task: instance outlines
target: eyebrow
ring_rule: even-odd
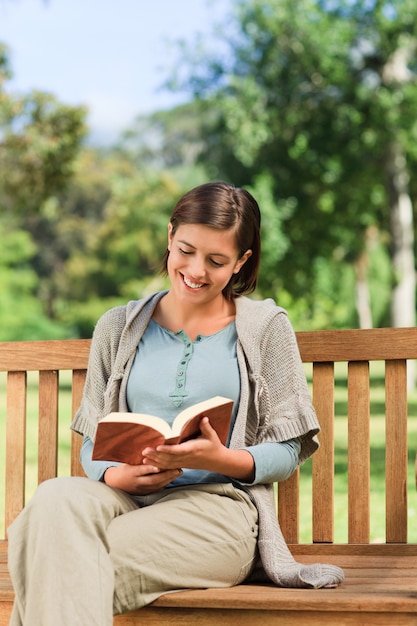
[[[213,252],[208,254],[210,255],[208,256],[219,256],[226,259],[230,260],[230,258],[228,255],[218,252]],[[195,250],[196,250],[196,247],[184,240],[178,240],[179,242]]]

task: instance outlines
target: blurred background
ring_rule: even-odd
[[[166,246],[166,227],[172,209],[179,197],[191,187],[209,180],[226,180],[251,190],[260,204],[263,222],[263,259],[256,297],[271,297],[288,310],[296,330],[351,327],[406,326],[415,325],[415,218],[417,189],[417,4],[412,0],[103,0],[0,0],[0,341],[90,336],[97,318],[110,307],[166,286],[157,269]]]

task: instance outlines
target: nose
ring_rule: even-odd
[[[206,271],[204,259],[197,255],[193,255],[189,263],[189,272],[192,278],[199,279],[205,276]]]

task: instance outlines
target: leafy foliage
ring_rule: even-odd
[[[416,8],[410,0],[341,2],[305,0],[245,0],[237,3],[232,37],[222,37],[223,48],[229,42],[228,53],[221,58],[214,53],[200,68],[190,67],[187,85],[199,101],[216,114],[210,118],[211,124],[202,158],[222,178],[229,178],[240,184],[254,185],[259,175],[268,175],[273,183],[271,193],[277,210],[291,205],[293,211],[281,214],[282,235],[290,244],[279,262],[281,288],[294,298],[310,297],[309,307],[313,312],[318,268],[324,259],[330,264],[353,263],[365,252],[367,228],[377,227],[388,244],[391,233],[391,181],[399,172],[398,160],[392,157],[392,146],[398,146],[409,172],[416,164],[416,124],[414,112],[417,108],[416,63],[415,51],[417,43]],[[337,289],[337,285],[329,284],[328,290]]]
[[[39,284],[39,278],[31,266],[31,261],[36,251],[36,246],[28,232],[10,228],[1,221],[0,226],[0,236],[2,243],[0,247],[0,317],[2,321],[0,329],[0,341],[52,338],[62,338],[68,335],[62,326],[48,319],[43,313],[41,304],[33,295]]]
[[[51,322],[54,318],[53,302],[62,264],[68,253],[60,233],[62,218],[57,194],[62,192],[71,176],[75,157],[79,151],[86,129],[84,123],[85,109],[63,105],[53,95],[37,92],[20,97],[9,96],[4,86],[11,75],[9,67],[7,50],[3,45],[0,49],[0,227],[7,235],[6,248],[13,241],[17,246],[13,261],[3,256],[0,260],[0,269],[4,281],[9,285],[3,307],[5,320],[10,310],[10,319],[4,329],[8,337],[14,337],[13,327],[17,325],[20,337],[39,334],[38,328],[48,336],[65,333],[57,324]],[[9,280],[11,269],[18,271],[19,283],[15,285]],[[30,270],[21,268],[22,261],[30,264]],[[15,316],[19,310],[20,322]]]
[[[200,38],[191,48],[181,47],[182,59],[173,71],[170,83],[192,94],[189,104],[139,117],[114,148],[105,151],[82,146],[86,130],[84,108],[64,105],[52,95],[35,91],[16,98],[5,90],[11,75],[7,48],[0,46],[0,234],[7,242],[0,254],[0,312],[4,320],[3,339],[64,335],[89,336],[99,315],[110,307],[166,285],[157,270],[166,244],[166,224],[175,202],[186,190],[208,179],[223,179],[248,188],[259,201],[262,213],[263,255],[257,297],[273,297],[288,309],[297,328],[347,327],[363,324],[358,298],[360,284],[370,298],[373,325],[390,325],[390,299],[403,278],[399,251],[412,245],[412,217],[409,237],[399,226],[399,196],[416,197],[417,137],[417,56],[417,9],[413,0],[235,0],[234,11],[211,48]]]

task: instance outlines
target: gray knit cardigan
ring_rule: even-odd
[[[283,441],[299,436],[301,442],[300,463],[304,462],[318,447],[319,424],[310,398],[294,332],[285,311],[271,300],[257,301],[244,297],[237,297],[236,303],[237,354],[240,372],[241,390],[239,406],[230,444],[233,449],[270,441]],[[100,318],[94,331],[83,398],[71,426],[74,431],[94,439],[98,420],[113,411],[127,411],[126,396],[126,385],[137,347],[158,302],[165,292],[160,292],[148,297],[111,309]],[[329,587],[338,585],[343,579],[343,571],[336,566],[317,564],[305,566],[295,562],[286,544],[277,520],[272,484],[260,484],[247,487],[257,507],[259,518],[258,548],[260,557],[256,577],[264,578],[284,587]]]

